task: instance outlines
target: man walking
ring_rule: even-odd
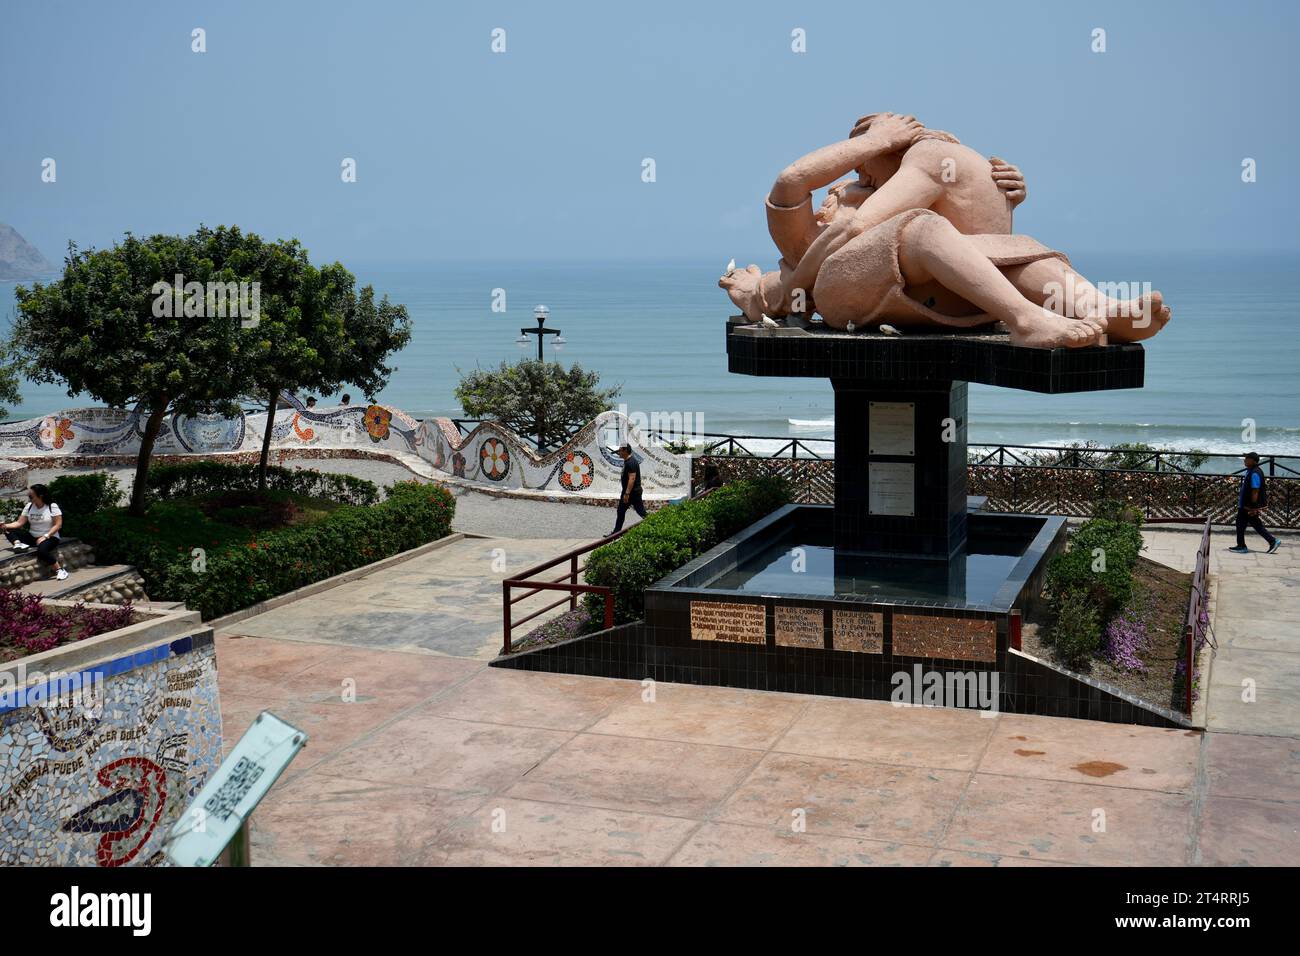
[[[620,481],[621,494],[617,510],[616,527],[606,537],[616,534],[622,529],[629,505],[642,519],[647,515],[642,497],[640,462],[633,456],[630,444],[624,443],[616,453],[624,460]]]
[[[1227,550],[1236,553],[1250,553],[1245,543],[1245,530],[1248,524],[1268,542],[1268,554],[1276,553],[1281,542],[1267,530],[1260,517],[1260,512],[1267,504],[1267,491],[1265,479],[1259,465],[1260,456],[1254,452],[1248,452],[1243,459],[1246,470],[1243,479],[1239,496],[1239,503],[1236,521],[1237,545]]]

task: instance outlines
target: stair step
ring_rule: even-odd
[[[187,610],[184,602],[172,601],[145,601],[135,605],[142,610],[167,611],[180,610]]]
[[[39,562],[34,548],[15,551],[4,538],[0,537],[5,546],[0,549],[0,587],[20,588],[46,577],[46,567]],[[69,538],[62,541],[59,551],[59,557],[62,564],[70,571],[93,564],[95,556],[88,544]]]
[[[72,596],[96,586],[108,584],[120,579],[124,582],[130,576],[137,573],[133,566],[119,564],[103,566],[94,565],[71,571],[66,579],[61,581],[51,577],[31,582],[23,586],[22,590],[28,593],[39,594],[49,598],[63,598]]]

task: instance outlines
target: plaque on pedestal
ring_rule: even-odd
[[[869,406],[869,455],[912,457],[915,453],[915,402],[884,402],[870,401]]]
[[[908,463],[869,462],[868,505],[870,515],[882,515],[914,516],[915,512],[915,465]]]

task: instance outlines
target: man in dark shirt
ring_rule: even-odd
[[[622,528],[629,505],[642,519],[647,515],[642,497],[642,489],[640,463],[633,455],[630,445],[625,443],[619,448],[617,453],[623,460],[623,467],[620,480],[621,495],[619,500],[615,527],[606,537],[618,533]]]
[[[1268,554],[1276,552],[1281,542],[1267,530],[1260,517],[1260,513],[1267,502],[1267,495],[1263,474],[1259,466],[1259,455],[1253,451],[1245,455],[1243,460],[1246,469],[1240,491],[1236,522],[1237,544],[1229,550],[1235,553],[1249,553],[1244,536],[1248,524],[1268,542]]]

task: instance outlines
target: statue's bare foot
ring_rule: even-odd
[[[1135,342],[1144,340],[1157,334],[1171,318],[1171,308],[1163,302],[1162,294],[1157,290],[1133,299],[1112,303],[1107,309],[1108,334],[1117,342]]]
[[[730,299],[741,311],[750,322],[761,322],[763,315],[763,308],[759,288],[763,275],[762,270],[756,265],[752,264],[743,269],[732,269],[719,279],[719,286],[726,291]]]
[[[1039,308],[1036,315],[1031,315],[1027,320],[1012,326],[1009,322],[1011,342],[1016,345],[1035,348],[1079,348],[1103,343],[1106,332],[1106,320],[1095,318],[1067,319],[1047,309]]]

